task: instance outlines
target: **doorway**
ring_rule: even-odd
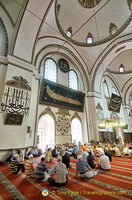
[[[39,148],[43,151],[41,152],[45,152],[45,150],[48,146],[48,148],[51,147],[52,149],[55,144],[55,123],[53,117],[52,118],[49,114],[45,114],[41,116],[38,123],[38,129],[37,138],[37,142],[38,148]]]
[[[76,118],[74,118],[71,123],[71,133],[72,143],[76,144],[77,146],[79,141],[80,142],[81,142],[82,145],[82,126],[80,120]]]

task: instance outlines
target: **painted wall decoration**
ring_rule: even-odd
[[[69,123],[69,119],[64,116],[59,116],[58,119],[56,127],[57,125],[57,130],[59,133],[60,131],[62,135],[69,132],[70,124]]]
[[[10,113],[26,115],[30,114],[29,113],[29,109],[31,88],[28,84],[28,82],[24,78],[20,76],[20,77],[15,76],[14,78],[13,76],[13,80],[9,81],[7,81],[5,86],[4,93],[2,98],[1,109],[3,112]]]
[[[84,103],[85,95],[84,93],[80,92],[77,91],[63,86],[50,81],[44,79],[42,83],[40,97],[40,104],[46,104],[59,107],[63,107],[67,109],[76,110],[82,112],[83,112]]]
[[[118,96],[117,95],[112,93],[109,107],[109,110],[115,112],[119,113],[120,111],[120,109],[122,101],[122,97]]]

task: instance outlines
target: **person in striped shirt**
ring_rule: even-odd
[[[45,163],[44,162],[45,158],[43,157],[42,156],[41,161],[42,162],[38,163],[35,173],[35,179],[37,182],[41,182],[47,179],[48,178],[46,174],[44,173],[47,172],[47,174],[49,170],[47,168]]]
[[[32,154],[31,155],[30,153],[29,158],[30,159],[26,160],[25,165],[25,171],[26,177],[34,177],[35,171],[33,159],[34,158]]]
[[[10,163],[10,168],[12,172],[12,174],[18,174],[20,171],[21,169],[24,173],[24,167],[19,163],[18,158],[18,154],[14,154],[13,157],[13,158]]]

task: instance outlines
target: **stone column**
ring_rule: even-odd
[[[96,113],[95,103],[94,94],[91,92],[89,92],[86,97],[87,107],[88,109],[86,110],[88,118],[88,133],[89,143],[91,140],[98,141],[99,141],[99,137],[97,124]]]
[[[32,79],[32,83],[31,96],[30,106],[30,110],[28,118],[28,125],[30,128],[30,133],[27,133],[26,142],[26,146],[36,146],[37,142],[37,116],[38,112],[39,96],[40,82],[40,78],[38,74],[36,75],[34,75]]]
[[[130,111],[130,107],[126,106],[123,106],[123,108],[125,119],[126,124],[128,124],[128,132],[132,132],[132,116]]]

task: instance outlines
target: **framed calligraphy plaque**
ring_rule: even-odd
[[[7,125],[22,125],[23,117],[23,115],[13,114],[7,113],[6,116],[4,124]]]

